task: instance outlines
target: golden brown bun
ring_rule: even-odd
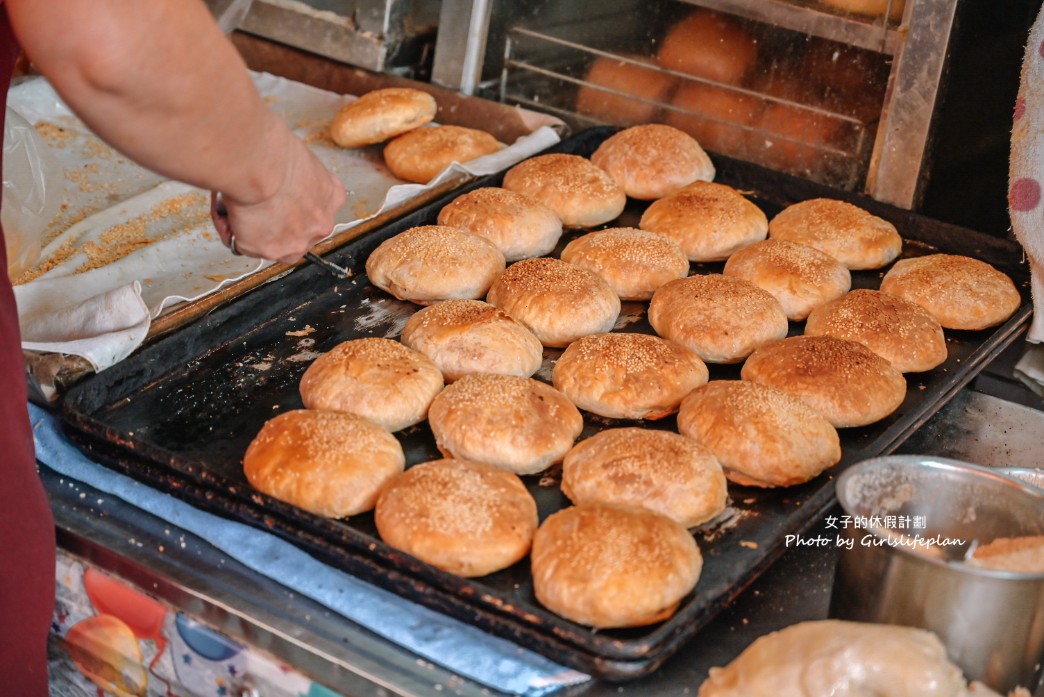
[[[591,156],[591,162],[605,171],[623,188],[627,196],[641,200],[651,200],[664,197],[695,181],[712,181],[715,174],[715,169],[708,155],[693,137],[678,129],[664,124],[642,124],[619,131],[603,141]]]
[[[438,302],[418,311],[407,321],[401,336],[402,343],[430,358],[442,373],[446,382],[451,382],[468,373],[491,373],[529,377],[541,368],[543,348],[536,336],[523,325],[493,305],[477,300],[461,299]]]
[[[303,403],[308,408],[353,413],[368,418],[387,430],[394,432],[423,421],[432,400],[443,387],[443,377],[436,365],[424,355],[393,340],[383,338],[369,337],[342,342],[316,359],[302,375],[299,387]]]
[[[729,480],[742,485],[764,487],[790,486],[806,482],[839,462],[841,451],[838,433],[825,417],[797,398],[775,388],[744,380],[716,380],[696,389],[682,402],[678,417],[679,432],[710,449],[719,460]]]
[[[695,353],[677,343],[648,334],[630,333],[603,333],[582,337],[569,345],[555,364],[551,382],[579,408],[604,417],[622,419],[659,419],[675,412],[684,395],[708,380],[708,368]]]
[[[758,241],[736,252],[727,261],[723,271],[724,275],[745,279],[772,294],[781,304],[788,318],[793,321],[804,320],[814,308],[847,292],[851,286],[851,275],[848,268],[832,257],[812,247],[776,239]]]
[[[745,280],[716,274],[707,274],[670,281],[657,290],[650,303],[648,318],[652,327],[659,335],[677,342],[693,351],[708,363],[739,363],[760,345],[785,337],[790,326],[782,306],[771,294]]]
[[[566,508],[549,516],[537,530],[531,551],[532,573],[535,594],[539,602],[554,613],[579,624],[600,628],[643,626],[667,619],[675,612],[680,602],[696,586],[702,567],[702,557],[693,538],[683,526],[663,515],[639,507],[594,503]]]
[[[861,343],[888,360],[901,372],[923,372],[936,367],[945,361],[948,353],[943,328],[932,315],[919,306],[896,296],[869,289],[856,289],[837,299],[817,307],[808,317],[804,334],[811,336],[828,335]]]
[[[451,125],[439,125],[417,129],[396,137],[385,146],[383,154],[386,165],[395,176],[406,181],[424,184],[431,180],[452,163],[462,164],[497,151],[505,147],[491,135],[481,130]]]
[[[587,159],[573,154],[554,153],[536,156],[515,165],[506,172],[502,184],[503,188],[537,199],[553,210],[561,220],[564,227],[571,228],[593,227],[613,220],[621,214],[626,204],[626,193],[610,176]]]
[[[768,233],[771,238],[785,240],[813,247],[837,259],[850,269],[875,269],[886,265],[898,257],[902,249],[902,240],[894,225],[854,205],[839,200],[819,198],[795,203],[783,209],[769,222]]]
[[[562,490],[574,504],[606,503],[639,506],[665,515],[687,528],[699,525],[715,517],[724,510],[727,502],[727,483],[720,464],[710,450],[692,440],[672,432],[631,427],[608,429],[578,443],[564,457],[562,475]]]
[[[698,82],[686,82],[678,86],[669,103],[674,108],[665,110],[664,122],[694,136],[702,146],[711,151],[739,158],[747,153],[752,135],[750,129],[764,106],[761,100],[748,93]]]
[[[663,235],[634,228],[610,228],[586,234],[569,242],[561,253],[561,260],[592,270],[606,280],[621,300],[649,300],[656,289],[668,281],[678,278],[683,278],[688,274],[690,266],[687,256],[675,241]]]
[[[725,668],[711,667],[708,678],[701,686],[697,697],[778,697],[785,685],[787,697],[821,697],[825,695],[874,695],[878,697],[954,697],[968,695],[961,670],[948,660],[945,647],[933,632],[917,628],[833,620],[819,620],[799,623],[758,638]]]
[[[850,13],[871,17],[879,17],[887,11],[890,20],[897,21],[901,19],[905,8],[905,0],[890,0],[891,4],[889,8],[889,0],[820,0],[821,4]]]
[[[446,456],[485,462],[517,474],[534,474],[561,460],[582,430],[583,420],[578,410],[565,396],[547,384],[528,378],[487,374],[468,374],[446,387],[434,400],[429,411],[429,421],[439,450]]]
[[[979,567],[1021,573],[1044,573],[1044,535],[999,538],[978,546],[967,560],[968,564]]]
[[[243,460],[244,473],[251,486],[275,498],[321,516],[339,518],[358,514],[373,509],[380,489],[392,478],[404,470],[405,458],[401,446],[395,437],[370,420],[348,413],[301,409],[286,412],[267,421],[248,447]]]
[[[697,10],[673,26],[664,37],[657,55],[657,62],[662,67],[724,84],[740,84],[749,72],[757,59],[758,45],[756,38],[737,21],[728,16],[707,10]]]
[[[978,330],[1001,324],[1018,310],[1021,304],[1021,296],[1008,276],[985,262],[965,256],[945,254],[935,254],[899,260],[885,275],[879,288],[883,292],[900,297],[924,308],[946,329]]]
[[[517,475],[487,464],[463,460],[443,459],[415,465],[393,479],[384,487],[376,504],[374,521],[381,539],[391,547],[405,552],[448,572],[465,577],[484,576],[514,564],[528,553],[538,522],[536,503]]]
[[[767,102],[752,123],[755,130],[750,142],[749,153],[759,164],[791,173],[812,176],[821,172],[840,157],[853,157],[843,154],[843,121],[816,109],[811,95],[796,95],[789,98],[790,102]]]
[[[577,112],[610,124],[629,125],[656,121],[662,104],[666,101],[677,81],[676,77],[657,69],[647,57],[629,54],[620,57],[606,56],[597,58],[591,65],[577,93],[575,108]],[[651,63],[648,69],[636,63]]]
[[[768,344],[754,351],[744,364],[741,373],[743,379],[771,386],[795,396],[822,414],[837,428],[867,425],[885,418],[901,405],[906,395],[906,383],[902,374],[886,359],[879,356],[862,344],[829,336],[794,336]]]
[[[768,221],[763,211],[732,187],[722,184],[698,181],[671,195],[653,202],[641,216],[639,228],[662,234],[677,241],[691,261],[720,261],[726,259],[737,250],[756,241],[765,239],[768,233]]]
[[[545,347],[563,347],[578,338],[588,334],[608,332],[613,328],[621,310],[620,300],[610,286],[601,276],[583,267],[553,258],[539,257],[514,263],[498,276],[489,289],[487,300],[530,329]]]
[[[562,235],[562,222],[552,210],[537,200],[505,189],[494,187],[482,187],[457,197],[441,209],[438,216],[438,224],[458,227],[488,240],[498,247],[508,262],[547,254],[552,251]]]
[[[337,145],[347,148],[355,148],[377,143],[417,128],[433,119],[437,110],[436,100],[429,94],[413,88],[386,88],[372,91],[341,107],[330,124],[330,137]]]
[[[426,225],[409,229],[382,242],[369,256],[365,265],[367,275],[373,284],[400,299],[423,305],[446,299],[475,299],[484,296],[496,276],[504,270],[506,263],[503,255],[492,242],[457,228],[438,225]]]

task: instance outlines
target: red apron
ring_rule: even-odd
[[[0,683],[4,694],[31,697],[43,697],[48,694],[47,681],[46,641],[54,607],[55,559],[55,532],[50,506],[36,470],[35,453],[27,409],[27,384],[14,297],[7,271],[6,249],[0,243]],[[0,4],[0,92],[5,103],[10,79],[19,51],[4,6]],[[4,110],[0,110],[0,133],[3,125]]]

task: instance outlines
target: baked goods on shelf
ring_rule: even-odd
[[[818,620],[799,623],[759,637],[725,668],[710,668],[709,678],[701,686],[697,697],[775,697],[782,694],[795,697],[819,697],[832,694],[875,695],[882,697],[963,697],[968,694],[961,670],[948,659],[945,647],[936,635],[923,629],[893,625],[862,623],[837,620]]]
[[[381,539],[391,547],[408,553],[443,570],[464,577],[484,576],[514,564],[528,553],[538,523],[536,503],[518,476],[488,464],[464,460],[442,459],[414,465],[387,483],[376,502],[374,521]]]
[[[967,256],[948,254],[933,254],[899,260],[885,275],[879,288],[882,292],[897,296],[914,303],[928,311],[945,329],[980,330],[1000,324],[1013,315],[1021,305],[1021,297],[1010,277],[987,263]]]
[[[587,159],[576,154],[552,153],[532,157],[513,166],[505,173],[502,183],[503,188],[537,199],[553,210],[560,218],[565,228],[588,228],[603,224],[615,219],[621,214],[626,204],[626,195],[623,189],[611,176]]]
[[[789,328],[787,317],[778,300],[766,291],[743,279],[718,274],[694,275],[668,282],[658,289],[650,302],[648,320],[657,334],[687,347],[708,363],[736,363],[742,361],[758,347],[785,336]]]
[[[762,487],[781,487],[804,483],[840,462],[841,450],[838,432],[825,417],[796,397],[773,387],[744,380],[713,380],[691,392],[682,402],[678,416],[678,429],[681,434],[708,448],[716,456],[729,480],[742,485]]]
[[[602,142],[591,156],[591,162],[605,171],[621,186],[629,197],[640,200],[653,200],[669,195],[695,181],[712,181],[716,171],[709,157],[694,137],[672,126],[657,123],[636,125],[613,134]]]
[[[436,125],[416,129],[395,137],[385,145],[383,153],[385,163],[394,176],[409,182],[426,184],[452,163],[465,163],[500,150],[505,146],[487,132],[472,128],[453,125]]]
[[[677,81],[676,77],[657,68],[648,57],[632,54],[622,54],[618,56],[600,56],[592,62],[577,93],[575,107],[577,113],[592,117],[606,123],[626,126],[657,121],[662,104],[666,102]]]
[[[443,387],[443,376],[435,363],[421,353],[389,338],[367,337],[342,342],[313,361],[300,379],[299,390],[306,408],[348,412],[365,417],[389,431],[398,431],[423,421],[432,400]]]
[[[765,239],[768,233],[768,221],[764,212],[731,186],[710,182],[697,181],[671,195],[653,202],[640,217],[639,228],[662,234],[676,241],[691,261],[721,261],[727,259],[733,252],[753,242]]]
[[[400,299],[423,305],[446,299],[476,299],[484,296],[497,275],[504,270],[506,262],[502,253],[492,242],[461,229],[439,225],[423,225],[406,230],[382,242],[368,257],[365,266],[369,279],[374,285]]]
[[[757,62],[759,44],[756,36],[738,20],[730,16],[704,9],[699,9],[679,21],[668,30],[661,43],[656,57],[659,66],[716,82],[728,84],[741,84]]]
[[[743,379],[771,386],[798,397],[825,417],[837,428],[861,426],[879,421],[899,408],[906,396],[906,382],[901,372],[888,361],[860,343],[830,336],[794,336],[765,345],[754,351],[744,364],[741,373]]]
[[[542,523],[535,534],[531,554],[531,565],[534,590],[537,600],[551,611],[576,623],[598,628],[643,626],[667,619],[675,612],[680,602],[697,584],[702,567],[702,557],[693,537],[684,527],[666,516],[642,508],[612,504],[593,503],[569,507],[552,514]]]
[[[481,187],[459,196],[442,208],[438,215],[437,224],[460,228],[489,240],[503,253],[506,261],[511,262],[526,258],[546,255],[554,249],[562,234],[562,222],[552,210],[536,199],[499,187]]]
[[[493,305],[478,300],[460,299],[435,303],[416,312],[406,322],[401,337],[403,344],[427,356],[439,369],[447,382],[452,382],[469,373],[492,373],[525,377],[531,376],[540,369],[543,356],[543,347],[537,337],[523,325]]]
[[[707,522],[722,512],[727,504],[727,482],[720,463],[709,449],[691,439],[673,432],[632,427],[606,429],[578,443],[564,456],[562,472],[562,491],[574,504],[609,503],[639,506],[666,515],[687,528]]]
[[[905,0],[818,0],[822,5],[845,12],[870,17],[880,17],[887,12],[889,20],[896,21],[901,20],[906,4]]]
[[[498,307],[531,330],[545,347],[563,347],[580,337],[589,334],[609,332],[614,326],[621,310],[620,300],[607,282],[599,275],[581,266],[548,257],[521,260],[511,265],[492,282],[486,301]]]
[[[752,126],[764,106],[761,99],[750,92],[696,81],[683,81],[674,91],[668,108],[664,109],[664,122],[688,133],[697,139],[701,146],[713,152],[741,158],[747,154],[753,133]]]
[[[634,228],[608,228],[588,233],[572,240],[563,249],[560,256],[562,260],[591,270],[607,281],[621,300],[649,300],[657,289],[666,282],[687,276],[690,268],[687,256],[675,241],[663,235]]]
[[[428,93],[414,88],[394,87],[375,90],[362,95],[341,107],[335,115],[329,127],[330,138],[339,146],[347,148],[356,148],[383,142],[393,137],[420,127],[434,118],[438,107],[435,99]]]
[[[561,393],[549,385],[531,378],[486,374],[468,374],[449,385],[434,399],[429,412],[429,422],[439,451],[445,456],[485,462],[518,474],[532,474],[540,472],[560,461],[573,444],[583,428],[583,419],[576,407]]]
[[[789,205],[772,218],[768,225],[768,235],[772,238],[808,245],[833,256],[850,269],[877,269],[889,264],[898,257],[902,250],[902,239],[893,224],[855,205],[835,199],[814,198]]]
[[[814,308],[847,292],[851,286],[851,275],[847,267],[834,258],[812,247],[777,239],[770,239],[756,242],[735,252],[725,263],[723,275],[746,279],[772,294],[781,304],[788,318],[793,321],[804,320]]]
[[[552,383],[579,408],[603,417],[621,419],[659,419],[675,412],[684,395],[708,380],[708,368],[697,355],[678,343],[648,334],[622,332],[593,334],[579,338],[568,346],[556,362],[552,374]]]
[[[804,334],[811,336],[828,335],[861,343],[888,360],[901,372],[924,372],[940,365],[947,359],[948,351],[942,326],[931,314],[918,305],[898,297],[870,289],[856,289],[835,300],[825,303],[813,310],[807,319]]]
[[[244,474],[252,487],[275,498],[321,516],[339,518],[355,515],[372,509],[383,486],[405,468],[405,458],[401,445],[393,435],[368,419],[349,413],[301,409],[285,412],[267,421],[249,445],[243,459]]]

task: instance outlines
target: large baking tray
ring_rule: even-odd
[[[226,305],[72,388],[62,402],[63,423],[70,438],[89,454],[123,472],[210,511],[268,530],[298,545],[324,561],[423,604],[456,617],[601,679],[623,680],[650,674],[787,549],[787,535],[798,535],[819,521],[834,503],[833,476],[856,461],[892,451],[978,373],[984,365],[1025,331],[1030,312],[1028,274],[1019,246],[1010,241],[928,219],[909,212],[724,157],[715,157],[719,180],[745,190],[771,216],[787,203],[821,195],[853,201],[894,222],[906,239],[905,255],[937,250],[970,255],[992,263],[1015,278],[1025,301],[1019,311],[999,328],[977,332],[946,332],[950,358],[933,372],[908,375],[908,396],[896,413],[876,424],[841,431],[843,454],[840,465],[803,486],[767,491],[730,485],[730,505],[724,516],[694,532],[706,559],[701,579],[673,617],[651,627],[596,632],[545,611],[534,598],[527,560],[479,580],[457,578],[388,547],[379,540],[370,513],[347,520],[327,520],[253,491],[242,474],[241,455],[266,419],[301,405],[296,385],[311,359],[342,341],[362,336],[397,336],[415,306],[394,299],[370,285],[362,274],[366,257],[381,241],[415,225],[431,223],[449,196],[355,240],[331,254],[331,259],[359,273],[350,281],[335,283],[318,269],[307,265]],[[541,519],[569,504],[559,489],[559,470],[524,478],[537,503]],[[439,457],[428,426],[424,423],[399,434],[409,465]],[[602,128],[584,132],[553,149],[588,156],[614,129]],[[617,330],[650,331],[642,303],[625,303]],[[610,426],[635,424],[587,416],[583,437]],[[878,287],[882,271],[853,273],[854,287]],[[739,366],[710,366],[712,379],[738,379]],[[643,206],[633,203],[616,224],[635,224]],[[539,377],[546,380],[559,350],[547,350]],[[454,193],[500,182],[500,174],[481,179]],[[646,423],[646,427],[675,429],[674,418]],[[693,273],[720,271],[721,264],[696,264]],[[795,323],[790,333],[801,333],[803,324]]]

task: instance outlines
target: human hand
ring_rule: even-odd
[[[233,253],[291,263],[296,262],[317,243],[329,235],[334,225],[334,216],[346,198],[344,187],[298,139],[288,142],[287,169],[282,184],[273,194],[255,202],[236,201],[226,193],[214,192],[212,196],[211,217],[224,244],[232,249]]]

